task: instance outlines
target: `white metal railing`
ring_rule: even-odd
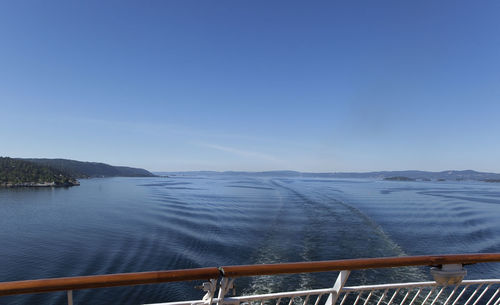
[[[210,289],[206,289],[206,296],[200,300],[150,304],[151,305],[208,305],[215,304],[220,305],[224,304],[231,305],[500,305],[500,279],[476,280],[466,280],[457,285],[440,286],[434,281],[355,286],[344,287],[350,271],[341,271],[333,288],[281,292],[273,293],[225,297],[226,293],[233,288],[234,279],[223,278],[219,290],[218,297],[214,297],[215,289],[212,282]]]

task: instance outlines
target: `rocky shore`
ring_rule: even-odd
[[[70,181],[62,183],[50,182],[46,182],[42,183],[34,182],[12,183],[0,183],[0,187],[12,188],[31,187],[64,187],[79,186],[80,182],[76,181]]]

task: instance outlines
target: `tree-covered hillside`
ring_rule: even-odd
[[[79,178],[100,177],[153,177],[154,175],[148,171],[143,169],[119,166],[112,166],[107,164],[94,162],[86,162],[64,159],[21,159],[23,160],[50,167],[69,174],[72,176]]]
[[[0,186],[34,186],[46,184],[51,184],[55,186],[66,186],[77,185],[78,183],[73,177],[50,167],[36,164],[26,161],[4,157],[0,157]]]

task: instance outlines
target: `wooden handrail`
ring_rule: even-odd
[[[0,283],[0,296],[22,294],[49,292],[81,289],[136,285],[195,280],[206,280],[219,277],[220,273],[219,269],[215,267],[209,268],[187,269],[182,270],[160,271],[132,273],[72,277],[33,280],[6,282]]]
[[[500,253],[490,253],[486,254],[466,254],[423,256],[393,257],[352,259],[329,261],[305,262],[294,263],[272,264],[233,266],[226,266],[220,268],[225,277],[253,276],[260,275],[268,275],[298,273],[304,273],[333,271],[396,267],[423,265],[462,264],[467,264],[487,262],[500,262]]]
[[[500,262],[500,253],[492,253],[488,254],[470,254],[402,257],[371,258],[310,262],[253,265],[231,266],[178,270],[132,273],[86,276],[46,279],[6,282],[0,282],[0,296],[22,294],[37,293],[95,288],[149,284],[184,281],[213,279],[222,276],[231,277],[316,272],[365,269],[425,265],[458,264],[466,264],[490,262]]]

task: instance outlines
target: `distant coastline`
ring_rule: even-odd
[[[392,171],[362,172],[324,172],[320,173],[302,172],[286,170],[279,170],[275,171],[248,172],[244,171],[224,171],[220,172],[214,171],[156,172],[157,175],[167,175],[172,177],[177,176],[188,176],[197,175],[214,176],[221,175],[266,177],[289,178],[332,178],[341,179],[345,178],[352,179],[371,179],[391,181],[421,181],[425,182],[434,181],[438,182],[451,181],[477,181],[495,183],[500,183],[500,174],[496,173],[480,172],[472,170],[450,170],[435,172],[414,170]]]

